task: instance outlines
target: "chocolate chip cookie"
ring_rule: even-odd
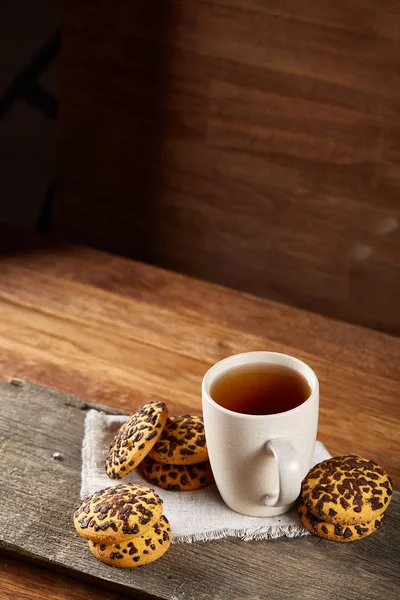
[[[89,541],[89,549],[97,559],[106,564],[121,568],[131,568],[147,564],[160,558],[168,549],[172,540],[172,532],[168,520],[163,514],[160,519],[149,528],[144,534],[116,544],[107,545],[103,543]]]
[[[159,439],[150,452],[148,456],[157,461],[163,463],[177,465],[187,465],[202,462],[208,460],[208,454],[205,437],[203,418],[198,416],[184,415],[182,416],[175,416],[168,418],[165,426]]]
[[[74,514],[74,525],[79,535],[85,539],[104,544],[115,544],[139,535],[143,534],[160,519],[162,512],[162,501],[152,488],[140,484],[121,484],[100,491],[85,499],[76,510]]]
[[[118,431],[109,449],[106,461],[106,472],[110,478],[119,479],[126,475],[136,467],[151,450],[161,436],[168,417],[168,411],[166,406],[163,402],[147,403],[137,410],[121,427]]]
[[[309,512],[320,519],[332,523],[355,525],[380,519],[390,502],[392,494],[392,482],[386,472],[378,465],[374,461],[353,455],[335,457],[321,462],[312,468],[302,483],[301,495]]]
[[[320,519],[310,512],[302,500],[300,500],[298,506],[298,510],[301,522],[310,532],[330,541],[343,542],[352,542],[363,538],[375,532],[382,524],[383,517],[382,516],[369,522],[352,525],[335,523],[331,523]]]
[[[202,462],[191,465],[182,465],[164,464],[154,460],[147,456],[140,465],[140,470],[147,481],[152,484],[169,491],[192,491],[200,489],[214,482],[213,475],[209,461]]]

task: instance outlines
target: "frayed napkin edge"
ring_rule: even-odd
[[[277,539],[283,537],[292,538],[311,535],[302,525],[287,525],[285,528],[269,526],[263,527],[255,531],[251,531],[247,529],[228,529],[215,530],[211,532],[174,536],[172,543],[189,543],[204,542],[231,537],[245,541]]]

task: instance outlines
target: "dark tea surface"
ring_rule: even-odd
[[[296,371],[284,366],[272,365],[245,365],[231,369],[215,381],[210,391],[214,401],[226,409],[243,414],[258,415],[266,415],[284,412],[292,409],[303,403],[311,394],[311,389],[309,383],[305,377]]]

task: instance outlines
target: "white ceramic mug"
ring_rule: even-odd
[[[291,508],[299,494],[301,482],[311,467],[317,432],[319,403],[319,382],[314,372],[308,365],[292,356],[278,353],[261,351],[238,354],[222,360],[209,369],[202,381],[202,403],[206,438],[210,461],[217,487],[224,501],[231,509],[249,516],[267,517],[282,514]],[[214,382],[228,371],[241,365],[282,365],[298,372],[307,379],[312,393],[302,404],[286,412],[264,415],[251,415],[234,412],[222,407],[213,400],[210,393]]]

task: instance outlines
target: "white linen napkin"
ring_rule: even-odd
[[[212,540],[230,536],[238,537],[244,540],[277,538],[282,536],[295,537],[308,534],[307,530],[301,525],[296,509],[276,517],[261,518],[244,516],[233,511],[226,506],[214,484],[193,492],[170,492],[152,485],[164,503],[164,512],[171,524],[174,542],[191,542]],[[85,498],[97,491],[121,483],[108,477],[105,471],[105,460],[108,448],[117,430],[128,417],[122,416],[111,416],[92,409],[87,413],[82,448],[81,499]],[[314,450],[313,465],[331,456],[321,442],[317,442]],[[123,482],[148,484],[136,469],[123,478]]]

